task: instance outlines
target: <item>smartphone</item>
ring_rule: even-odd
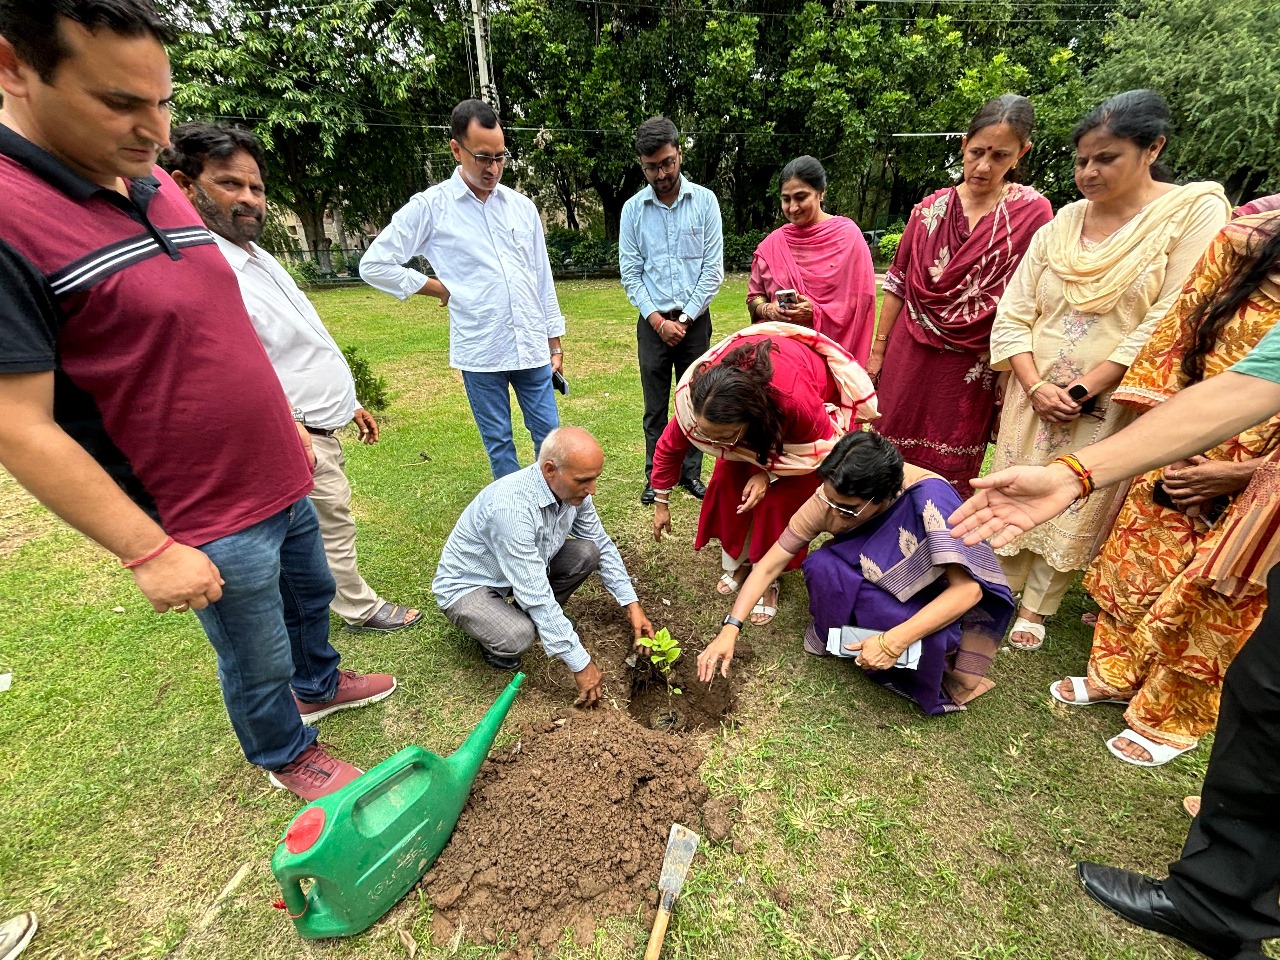
[[[779,307],[786,309],[794,307],[797,303],[798,295],[796,289],[784,289],[778,291],[776,295],[776,301]]]
[[[565,377],[558,371],[552,370],[552,383],[555,390],[567,397],[569,394],[569,385]]]
[[[1163,480],[1159,480],[1154,483],[1151,497],[1153,502],[1158,505],[1167,509],[1179,510],[1166,490]]]
[[[1199,516],[1203,521],[1210,525],[1216,522],[1231,504],[1231,496],[1220,496],[1206,504],[1202,505]],[[1185,512],[1183,508],[1176,506],[1165,487],[1163,480],[1159,480],[1154,483],[1151,497],[1154,504],[1167,508]]]
[[[1071,398],[1081,405],[1081,413],[1086,415],[1094,412],[1097,400],[1096,396],[1090,397],[1086,386],[1078,383],[1069,388],[1068,393]]]

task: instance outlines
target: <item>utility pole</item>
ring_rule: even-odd
[[[489,25],[487,10],[487,0],[471,0],[471,7],[480,85],[480,98],[490,105],[495,111],[499,111],[499,97],[490,72],[491,62],[488,51]]]

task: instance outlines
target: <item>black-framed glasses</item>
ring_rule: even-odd
[[[659,163],[640,163],[642,171],[646,176],[655,176],[660,173],[664,173],[668,174],[674,172],[679,163],[679,158],[676,154],[668,157]]]
[[[511,154],[505,151],[497,155],[481,154],[475,153],[459,142],[458,146],[469,155],[481,166],[487,168],[493,165],[503,166],[512,158]]]
[[[860,515],[873,501],[867,500],[861,507],[854,509],[847,506],[835,503],[828,499],[823,492],[822,487],[819,487],[816,492],[821,501],[829,507],[842,515],[856,520]]]

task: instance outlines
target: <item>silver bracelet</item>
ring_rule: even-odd
[[[661,331],[666,324],[666,323],[670,322],[669,320],[664,318],[660,323],[658,329],[657,327],[656,332],[660,337]]]

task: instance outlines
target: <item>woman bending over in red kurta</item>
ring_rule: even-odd
[[[669,495],[679,478],[681,462],[692,444],[717,460],[702,504],[694,549],[700,549],[713,538],[721,541],[723,574],[716,589],[724,596],[736,593],[755,562],[775,543],[796,510],[810,497],[819,482],[814,471],[835,443],[854,425],[877,417],[874,388],[862,367],[839,344],[812,330],[783,322],[751,326],[725,339],[691,365],[675,391],[675,412],[656,448],[651,482],[657,494],[654,522],[655,540],[671,529]],[[779,586],[776,580],[752,611],[752,623],[767,624],[776,613]],[[802,550],[787,569],[793,569],[805,557]]]

